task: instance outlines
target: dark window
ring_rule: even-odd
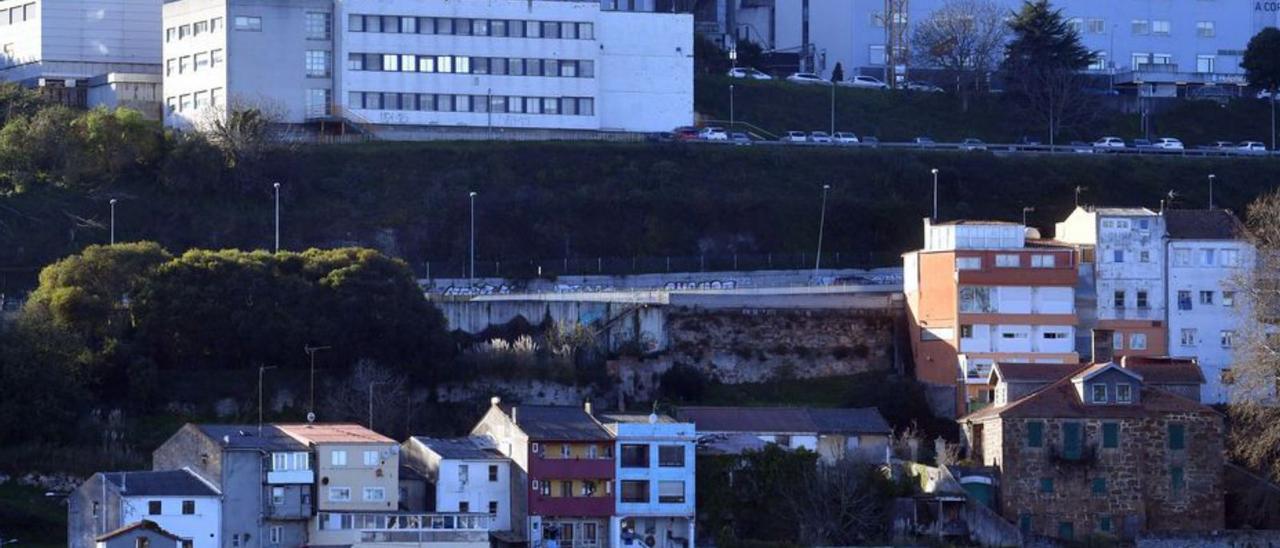
[[[161,501],[148,501],[148,515],[160,515],[162,512],[162,505]]]
[[[469,508],[469,502],[465,501],[459,501],[459,513],[468,513],[470,509]]]
[[[1143,309],[1148,308],[1148,293],[1141,290],[1137,292],[1137,301],[1136,303],[1137,307]]]
[[[1081,437],[1081,425],[1078,423],[1062,423],[1063,449],[1063,456],[1068,459],[1077,460],[1081,457],[1082,442]]]
[[[1019,527],[1024,537],[1030,536],[1032,528],[1032,514],[1022,513],[1019,518]]]
[[[659,447],[659,467],[683,467],[685,464],[685,452],[683,446],[675,445],[664,445]]]
[[[1186,290],[1178,290],[1178,310],[1192,310],[1192,305],[1191,292]]]
[[[621,467],[626,468],[647,468],[649,465],[649,449],[648,445],[638,444],[623,444],[621,447]]]
[[[1091,490],[1093,494],[1101,495],[1106,494],[1107,490],[1105,478],[1100,477],[1098,478],[1093,478]]]
[[[469,20],[460,18],[455,20],[454,27],[455,33],[458,35],[471,35],[471,26]]]
[[[1112,520],[1109,515],[1099,516],[1099,529],[1100,531],[1108,533],[1112,531]]]
[[[1043,447],[1043,422],[1037,421],[1032,421],[1027,423],[1027,446],[1031,448],[1036,448]]]
[[[621,483],[621,501],[625,503],[647,503],[649,500],[649,482],[638,480],[623,480]]]
[[[1102,426],[1103,448],[1118,448],[1118,423],[1104,423]]]
[[[489,514],[493,515],[497,515],[498,511],[498,501],[490,501],[488,505]]]
[[[1058,537],[1064,540],[1074,540],[1074,528],[1072,522],[1059,522]]]
[[[1050,493],[1054,492],[1054,482],[1052,478],[1042,478],[1041,481],[1041,489],[1040,489],[1042,493]]]
[[[542,22],[542,38],[560,38],[560,22]]]
[[[498,481],[498,465],[488,465],[488,479],[490,482],[494,482]]]
[[[1176,492],[1181,491],[1185,486],[1184,469],[1179,466],[1170,467],[1170,473],[1171,489]]]
[[[183,500],[182,503],[182,514],[187,515],[195,515],[195,502],[192,500]]]
[[[1185,449],[1185,427],[1180,424],[1170,424],[1168,427],[1168,446],[1170,450],[1181,450]]]

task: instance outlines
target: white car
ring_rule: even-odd
[[[772,80],[773,77],[765,73],[751,67],[737,67],[729,70],[727,75],[732,78],[742,78],[756,80]]]
[[[706,127],[698,132],[698,139],[702,140],[719,141],[728,140],[728,134],[723,128],[717,127]]]
[[[809,134],[808,138],[809,142],[815,143],[828,144],[833,143],[833,139],[828,133],[821,131],[814,131]]]
[[[832,137],[833,141],[838,144],[858,144],[859,140],[855,133],[849,132],[835,132]]]
[[[831,85],[828,81],[816,74],[810,73],[794,73],[786,78],[787,81],[798,84],[809,85]]]
[[[1183,143],[1179,139],[1166,137],[1157,139],[1152,145],[1156,148],[1167,150],[1184,150],[1185,148]]]
[[[935,93],[941,93],[945,91],[942,88],[928,83],[912,81],[905,82],[905,89],[912,91]]]
[[[799,131],[789,131],[779,140],[783,142],[799,143],[808,142],[808,136],[805,132]]]
[[[1267,99],[1272,98],[1272,92],[1266,89],[1262,89],[1256,94],[1256,98],[1264,100]],[[1280,101],[1280,94],[1277,94],[1277,100]]]
[[[850,87],[872,89],[887,89],[887,84],[874,77],[858,75],[850,78],[844,81],[840,82],[840,85]]]
[[[1092,146],[1096,148],[1113,148],[1122,149],[1126,147],[1124,140],[1118,137],[1109,137],[1103,137],[1094,142]]]
[[[1238,149],[1247,152],[1267,152],[1266,144],[1256,141],[1245,141],[1240,143]]]

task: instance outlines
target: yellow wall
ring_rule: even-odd
[[[593,446],[597,449],[595,458],[602,459],[609,459],[612,453],[608,452],[612,444],[602,443],[546,443],[543,449],[543,454],[545,459],[559,459],[563,458],[563,451],[562,447],[568,446],[570,450],[570,459],[584,459],[591,458],[589,455],[589,447]]]
[[[562,498],[561,486],[564,481],[571,481],[573,488],[571,494],[572,497],[583,497],[582,490],[587,482],[587,480],[549,480],[551,485],[550,494],[551,498]],[[612,482],[607,480],[595,480],[596,490],[591,498],[612,497]]]

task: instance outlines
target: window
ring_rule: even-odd
[[[1107,515],[1099,516],[1098,522],[1100,531],[1106,533],[1110,533],[1112,530],[1112,520],[1111,516]]]
[[[1043,339],[1051,340],[1064,339],[1068,338],[1068,333],[1060,331],[1046,331],[1041,334]]]
[[[1139,262],[1144,263],[1150,263],[1150,253],[1146,250],[1141,250],[1139,257]]]
[[[272,505],[277,506],[283,505],[285,501],[285,489],[282,487],[272,487],[271,495],[271,499]]]
[[[1168,448],[1171,450],[1181,450],[1185,449],[1185,427],[1183,424],[1169,424],[1167,428],[1168,432]]]
[[[436,71],[436,66],[434,57],[424,55],[417,58],[417,68],[418,72],[431,73]]]
[[[1113,292],[1113,306],[1116,308],[1125,308],[1125,291],[1121,290],[1117,290]]]
[[[1150,24],[1148,20],[1131,20],[1131,32],[1135,35],[1145,35],[1150,33]]]
[[[1170,482],[1171,490],[1175,492],[1181,492],[1185,487],[1184,469],[1180,466],[1172,466],[1170,469]]]
[[[1124,250],[1118,250],[1113,250],[1113,262],[1118,263],[1124,263]]]
[[[1234,307],[1235,295],[1235,291],[1223,291],[1222,294],[1221,305],[1224,307]]]
[[[331,94],[331,90],[327,89],[308,89],[306,92],[306,103],[307,115],[315,117],[324,116],[330,114]]]
[[[885,64],[887,59],[886,54],[886,46],[882,45],[871,45],[868,49],[868,64],[877,66]]]
[[[394,72],[399,71],[399,56],[392,54],[387,55],[382,55],[382,71]]]
[[[418,19],[415,17],[401,17],[399,20],[399,32],[406,34],[416,34],[418,31]]]
[[[1124,333],[1117,331],[1112,333],[1112,343],[1113,349],[1118,350],[1124,349],[1125,340]]]
[[[191,56],[183,56],[179,58],[179,68],[178,72],[181,74],[188,72],[190,70],[191,62]]]
[[[308,50],[305,54],[305,68],[307,77],[325,77],[329,76],[329,52],[324,50]]]
[[[621,483],[621,502],[628,503],[645,503],[649,502],[649,482],[642,480],[623,480]]]
[[[1234,345],[1235,331],[1231,330],[1224,330],[1220,332],[1220,346],[1223,348],[1233,348]]]
[[[460,464],[458,467],[458,482],[463,485],[467,484],[469,480],[469,465],[464,464]]]
[[[1126,383],[1116,384],[1116,402],[1124,404],[1132,402],[1132,385]]]
[[[1040,492],[1045,493],[1054,493],[1054,480],[1051,478],[1041,478],[1040,483]]]
[[[1192,310],[1192,304],[1191,291],[1187,290],[1179,290],[1177,295],[1178,299],[1178,310]]]
[[[685,466],[685,450],[683,446],[677,445],[663,445],[659,447],[659,467],[681,467]]]
[[[436,61],[436,71],[442,73],[450,73],[454,72],[453,69],[452,56],[437,56]]]
[[[578,36],[579,39],[588,40],[594,40],[594,23],[586,22],[577,24]]]
[[[572,452],[570,444],[563,444],[559,447],[561,447],[561,457],[566,459],[572,457]]]
[[[572,493],[573,481],[560,481],[560,497],[572,497]]]
[[[1027,447],[1032,448],[1038,448],[1043,447],[1043,433],[1044,423],[1040,421],[1031,421],[1027,423]]]
[[[198,91],[193,94],[193,108],[198,109],[196,110],[202,109],[208,106],[208,92],[204,91]]]
[[[1215,266],[1215,250],[1211,249],[1205,249],[1201,251],[1201,266]]]
[[[498,475],[499,467],[496,465],[488,465],[488,482],[498,482]]]
[[[1219,252],[1220,261],[1220,265],[1225,266],[1239,266],[1239,254],[1238,250],[1232,249],[1224,249]]]
[[[1139,69],[1144,65],[1149,65],[1151,62],[1151,57],[1149,53],[1134,52],[1131,55],[1132,68]]]
[[[198,21],[193,24],[193,36],[197,36],[203,33],[209,33],[209,21]]]
[[[220,105],[221,103],[222,88],[214,88],[210,90],[210,105],[215,107]]]
[[[330,453],[331,459],[331,466],[347,466],[347,452],[344,450],[335,450]]]
[[[329,40],[331,37],[331,14],[323,12],[307,12],[305,21],[306,35],[308,39],[317,40]]]
[[[136,539],[135,544],[135,548],[150,548],[150,538],[145,537],[141,537]]]
[[[496,501],[490,501],[488,504],[488,514],[496,516],[498,513],[499,503]]]
[[[1183,346],[1193,346],[1196,344],[1197,336],[1197,329],[1193,328],[1182,328],[1180,334],[1180,344]]]
[[[1148,299],[1148,295],[1147,291],[1143,290],[1139,290],[1136,294],[1136,304],[1137,308],[1141,309],[1145,309],[1149,307]]]
[[[215,49],[210,52],[210,67],[216,67],[223,63],[223,50],[219,49]]]
[[[1214,55],[1197,55],[1196,60],[1196,72],[1201,73],[1211,73],[1215,72],[1216,56]]]
[[[454,58],[455,68],[454,73],[467,74],[471,73],[470,64],[470,58],[465,56],[458,56]]]
[[[262,29],[262,21],[261,17],[251,16],[236,16],[234,19],[234,28],[238,31],[245,31],[260,32]]]
[[[981,257],[956,257],[956,270],[980,270],[982,267],[982,261]]]
[[[1167,20],[1153,20],[1151,24],[1151,34],[1159,36],[1168,36],[1171,32],[1171,23]]]
[[[1179,249],[1175,251],[1174,260],[1175,265],[1180,266],[1191,266],[1190,250],[1186,249]]]
[[[184,515],[195,515],[195,500],[183,500],[181,504],[181,513]]]
[[[996,307],[992,298],[992,288],[986,287],[962,286],[960,289],[960,312],[974,312],[978,313],[995,312]]]
[[[177,59],[168,59],[166,62],[166,70],[165,72],[166,76],[171,76],[174,72],[176,65]]]
[[[399,17],[395,16],[381,16],[381,31],[385,33],[399,33],[400,29]]]
[[[1106,480],[1104,477],[1099,477],[1093,479],[1091,483],[1091,490],[1092,494],[1099,495],[1105,495],[1107,491]]]
[[[1082,452],[1082,424],[1074,422],[1066,422],[1061,424],[1063,458],[1074,460],[1080,459]]]
[[[148,515],[161,515],[162,511],[162,502],[157,500],[148,501]]]
[[[386,500],[385,488],[381,487],[365,487],[363,490],[363,500],[367,502],[381,502]]]
[[[170,42],[174,39],[175,35],[175,28],[170,27],[166,29],[165,40],[166,42]],[[0,25],[3,25],[7,23],[8,13],[4,10],[0,10]]]
[[[1197,32],[1197,36],[1203,38],[1210,38],[1216,36],[1215,22],[1211,21],[1198,21],[1196,24]]]
[[[271,526],[269,530],[269,543],[273,545],[277,545],[282,544],[283,540],[283,526]]]
[[[960,339],[973,339],[973,325],[960,325]]]
[[[365,17],[362,15],[351,14],[348,18],[348,30],[351,32],[366,32]]]
[[[1031,535],[1032,525],[1032,518],[1031,514],[1023,513],[1019,515],[1019,527],[1024,537],[1028,537]]]
[[[1118,433],[1119,435],[1118,423],[1103,423],[1102,428],[1102,444],[1103,448],[1118,448]],[[1126,384],[1117,385],[1117,396],[1119,396],[1120,388],[1130,386]]]
[[[215,17],[210,20],[210,28],[212,32],[216,32],[223,28],[223,17]]]
[[[1015,254],[996,254],[996,267],[1007,268],[1020,266],[1019,256]]]
[[[1214,301],[1214,291],[1199,291],[1199,303],[1202,305],[1212,305]]]
[[[181,25],[178,30],[179,40],[191,36],[191,25]]]
[[[559,114],[559,99],[555,98],[543,98],[543,107],[542,109],[544,114]]]
[[[1101,19],[1095,18],[1086,19],[1087,32],[1091,34],[1104,34],[1106,30],[1105,20]]]
[[[329,496],[328,500],[332,502],[349,502],[351,499],[351,489],[348,487],[331,487],[329,489]]]
[[[1051,268],[1055,267],[1055,255],[1039,254],[1041,255],[1033,255],[1032,258],[1031,264],[1033,268]]]
[[[411,72],[415,71],[416,65],[416,59],[415,55],[407,54],[402,54],[400,57],[400,69],[405,72]]]
[[[1147,338],[1145,333],[1134,333],[1130,335],[1129,346],[1130,350],[1145,350],[1147,347]]]
[[[647,468],[649,465],[649,446],[642,444],[622,444],[620,449],[621,453],[621,467],[626,468]]]
[[[1108,402],[1107,385],[1102,383],[1096,383],[1091,385],[1091,402],[1097,404],[1104,404]]]
[[[1071,30],[1075,31],[1078,34],[1083,34],[1084,30],[1084,22],[1083,18],[1076,17],[1070,18],[1067,22]]]
[[[685,503],[685,486],[683,481],[658,481],[658,503]]]
[[[1074,540],[1074,527],[1072,522],[1065,521],[1059,523],[1058,534],[1058,538],[1065,540]]]

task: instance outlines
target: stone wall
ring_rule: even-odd
[[[1245,547],[1268,548],[1280,547],[1280,531],[1270,530],[1225,530],[1227,531],[1175,532],[1149,533],[1138,536],[1136,543],[1136,548],[1232,548]]]

